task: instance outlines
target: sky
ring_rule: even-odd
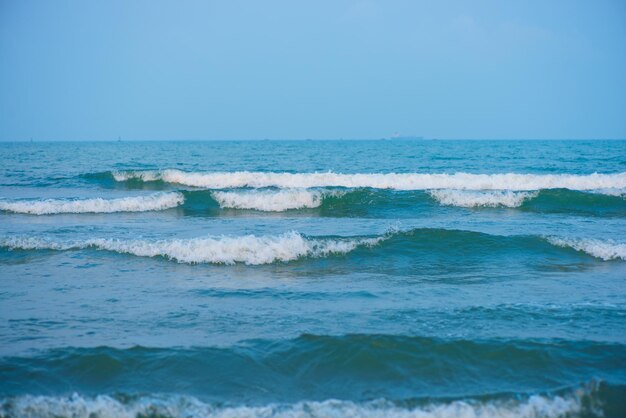
[[[626,138],[626,0],[433,1],[365,0],[166,1],[162,0],[0,0],[0,140],[67,140],[272,139],[382,138],[398,135],[434,138],[535,139]]]

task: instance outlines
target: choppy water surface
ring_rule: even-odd
[[[4,143],[0,152],[0,417],[74,416],[78,417],[139,416],[361,416],[384,417],[512,416],[535,417],[626,416],[626,141],[260,141],[234,142]]]

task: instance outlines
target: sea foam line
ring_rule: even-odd
[[[569,416],[581,413],[585,410],[582,399],[588,393],[581,389],[572,394],[551,397],[535,395],[523,400],[465,401],[458,400],[446,403],[431,403],[411,408],[401,407],[389,401],[381,399],[364,403],[336,400],[299,402],[294,404],[271,404],[263,406],[217,406],[205,403],[191,396],[177,395],[145,395],[122,402],[116,398],[106,395],[86,397],[76,394],[66,397],[38,396],[25,395],[0,400],[0,415],[8,417],[30,417],[69,416],[79,418],[102,418],[107,417],[134,418],[140,416],[185,417],[209,417],[216,418],[239,417],[291,418],[326,417],[409,418],[444,418],[461,417],[484,418],[490,417],[519,418],[548,418]]]
[[[514,208],[522,205],[527,200],[537,197],[540,192],[526,192],[506,190],[492,191],[476,191],[460,190],[441,189],[437,190],[430,190],[429,194],[441,204],[445,205],[463,207],[497,207],[501,206]]]
[[[338,196],[345,194],[340,191],[297,189],[283,189],[279,190],[257,190],[235,191],[216,191],[211,194],[222,208],[247,209],[280,212],[295,209],[316,208],[322,204],[324,197],[331,195]]]
[[[0,210],[8,211],[18,213],[40,215],[70,213],[103,213],[126,212],[137,212],[163,210],[179,206],[185,201],[183,194],[176,192],[169,192],[167,193],[156,193],[150,195],[108,199],[99,198],[81,199],[53,199],[8,201],[4,200],[0,201]]]
[[[514,173],[498,174],[474,174],[466,173],[446,174],[398,173],[378,174],[371,173],[355,174],[343,174],[330,172],[318,173],[250,172],[246,171],[236,172],[186,172],[174,169],[155,171],[129,171],[112,173],[116,181],[125,181],[133,179],[145,181],[161,181],[189,186],[216,189],[238,188],[245,187],[255,188],[274,187],[291,189],[296,188],[333,187],[390,189],[403,190],[457,189],[462,190],[498,190],[531,191],[545,189],[563,188],[577,190],[626,189],[626,173],[577,175],[569,174],[518,174]]]
[[[278,235],[257,236],[253,235],[239,236],[224,236],[200,238],[161,240],[151,241],[145,240],[93,239],[69,242],[58,242],[36,237],[11,237],[0,240],[0,246],[10,249],[35,250],[65,250],[91,248],[148,257],[160,256],[183,263],[201,263],[230,264],[241,263],[252,265],[269,264],[275,262],[286,262],[305,257],[322,257],[334,254],[345,254],[361,246],[372,246],[387,238],[387,235],[373,238],[317,239],[308,238],[296,232],[290,232]]]

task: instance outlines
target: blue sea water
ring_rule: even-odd
[[[147,417],[237,416],[288,417],[364,416],[380,417],[517,416],[525,417],[626,416],[626,141],[298,141],[6,143],[0,144],[0,416]]]

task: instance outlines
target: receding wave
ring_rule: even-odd
[[[82,199],[54,199],[34,200],[0,201],[0,210],[17,213],[40,215],[70,213],[102,213],[154,211],[167,209],[176,207],[182,204],[185,199],[182,193],[175,192],[157,193],[149,195],[107,199],[100,198]]]
[[[282,189],[275,191],[271,190],[221,191],[216,191],[211,194],[222,208],[247,209],[278,212],[295,209],[315,208],[320,206],[324,197],[330,195],[338,196],[340,191],[328,191],[301,189]]]
[[[64,397],[23,395],[18,397],[0,399],[0,416],[11,418],[29,417],[33,418],[56,417],[96,418],[115,417],[125,418],[148,417],[177,418],[256,418],[309,418],[332,417],[397,418],[454,418],[461,417],[484,418],[499,417],[522,418],[555,418],[585,414],[590,416],[603,415],[601,408],[588,405],[595,395],[594,391],[581,389],[567,394],[550,396],[537,395],[507,399],[486,401],[467,399],[448,402],[430,402],[417,406],[408,406],[383,399],[362,403],[332,399],[324,401],[308,401],[291,404],[271,404],[260,406],[225,406],[206,403],[192,396],[178,395],[102,395],[91,397],[75,394]]]
[[[614,260],[626,260],[626,245],[609,240],[532,236],[522,235],[502,236],[470,231],[422,228],[405,231],[392,230],[384,234],[373,236],[337,237],[328,236],[310,237],[294,231],[278,235],[221,236],[181,239],[165,239],[161,240],[96,238],[74,241],[57,241],[43,237],[29,236],[12,236],[0,239],[0,248],[7,250],[52,250],[59,251],[89,249],[101,250],[144,257],[161,257],[183,263],[242,264],[257,265],[327,257],[335,255],[344,255],[360,250],[367,250],[367,257],[390,255],[394,256],[419,255],[426,257],[482,256],[486,252],[492,256],[505,252],[522,250],[531,254],[557,254],[574,250],[605,261]]]
[[[255,188],[275,187],[292,189],[297,188],[333,187],[409,190],[450,189],[469,190],[498,190],[529,191],[560,188],[578,190],[626,189],[626,173],[577,175],[571,174],[519,174],[515,173],[495,174],[474,174],[466,173],[444,174],[412,173],[376,173],[344,174],[331,172],[299,173],[273,172],[189,172],[173,169],[152,171],[125,171],[110,173],[116,181],[138,180],[145,182],[160,181],[188,186],[215,189],[242,188],[242,187]]]
[[[201,238],[162,240],[144,240],[94,239],[70,242],[58,242],[36,237],[10,237],[0,241],[0,246],[10,249],[35,250],[67,250],[91,248],[146,257],[163,257],[183,263],[203,263],[226,264],[244,263],[250,265],[270,264],[276,262],[287,262],[306,257],[318,258],[334,254],[345,254],[361,246],[372,246],[383,240],[384,236],[372,238],[337,239],[327,238],[320,239],[308,238],[296,232],[291,232],[279,235],[257,236],[253,235],[239,236],[225,236]]]
[[[618,243],[611,241],[605,241],[596,239],[584,238],[580,239],[570,238],[548,237],[548,241],[554,245],[562,247],[569,248],[586,253],[592,256],[606,261],[618,259],[626,260],[626,244]]]

